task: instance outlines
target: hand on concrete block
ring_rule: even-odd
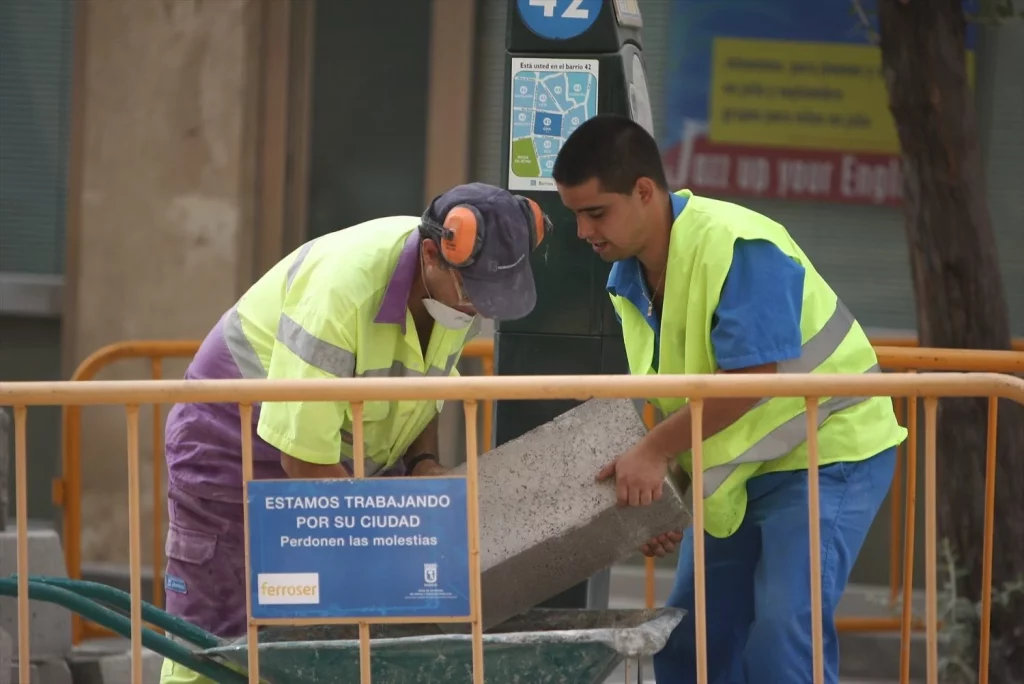
[[[669,472],[669,467],[672,455],[665,455],[652,450],[646,441],[641,440],[602,468],[597,475],[598,481],[605,481],[614,478],[618,504],[622,506],[646,506],[661,500],[665,480]]]
[[[653,537],[640,548],[641,553],[647,557],[664,557],[672,553],[677,547],[681,541],[683,536],[682,532],[675,531],[671,531]]]

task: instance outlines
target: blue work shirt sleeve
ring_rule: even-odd
[[[800,327],[805,269],[768,240],[736,240],[733,258],[712,322],[711,341],[717,364],[723,370],[729,371],[799,358],[801,351],[801,332]]]

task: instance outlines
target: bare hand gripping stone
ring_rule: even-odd
[[[480,538],[484,629],[490,628],[583,581],[603,569],[635,553],[641,544],[656,535],[688,526],[690,518],[681,486],[672,478],[667,479],[661,501],[645,507],[628,508],[617,506],[614,481],[596,482],[598,470],[638,442],[647,431],[629,400],[591,400],[539,427],[479,457]],[[464,465],[452,470],[453,475],[465,474]]]

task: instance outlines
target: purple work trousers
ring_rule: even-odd
[[[165,575],[166,611],[221,638],[237,637],[246,634],[246,588],[244,558],[244,521],[242,504],[200,498],[172,485],[168,490],[169,525],[165,549],[167,561]]]

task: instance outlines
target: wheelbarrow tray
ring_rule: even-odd
[[[533,609],[484,633],[484,667],[486,684],[598,684],[604,681],[624,659],[650,656],[662,649],[673,629],[683,617],[683,611],[665,608],[658,611]],[[468,633],[446,634],[436,625],[376,625],[371,628],[372,677],[374,684],[461,684],[472,682],[472,639]],[[259,630],[260,678],[269,683],[346,684],[360,681],[359,641],[356,627],[347,626],[273,627]],[[203,656],[231,661],[244,668],[247,664],[247,646],[245,638],[201,652]]]

